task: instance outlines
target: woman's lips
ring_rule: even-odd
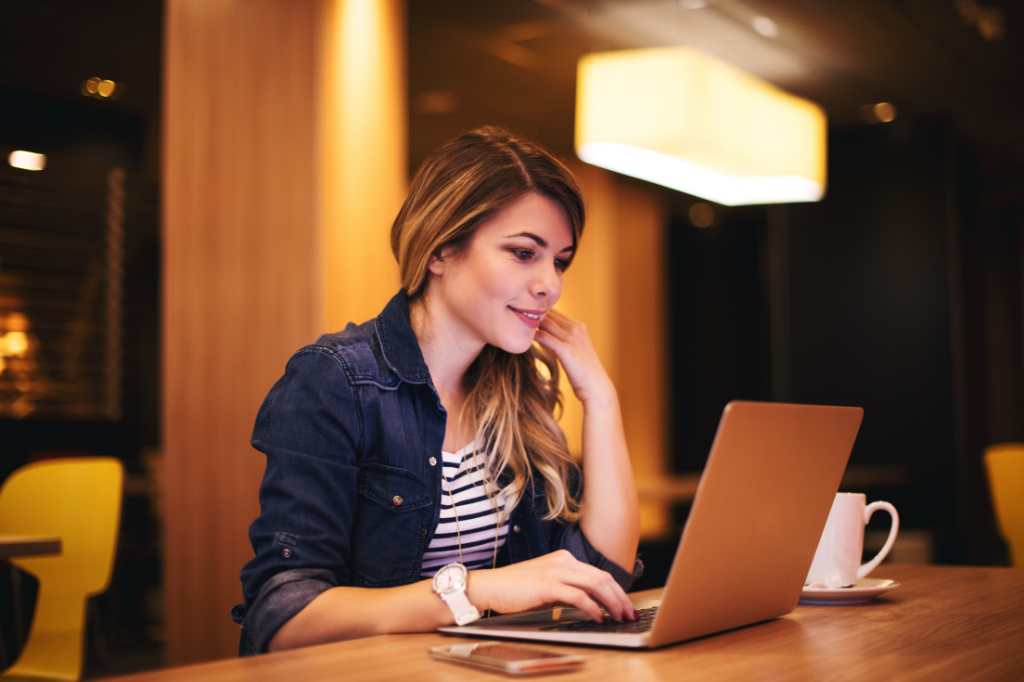
[[[517,316],[523,323],[532,328],[535,329],[539,327],[543,316],[546,311],[542,310],[532,310],[518,309],[511,306],[507,306],[510,310],[517,314]]]

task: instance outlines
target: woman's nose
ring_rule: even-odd
[[[559,271],[553,263],[549,263],[540,268],[533,281],[531,287],[531,293],[535,296],[549,298],[553,297],[557,298],[560,294],[562,283]]]

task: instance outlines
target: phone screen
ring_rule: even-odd
[[[583,656],[551,651],[535,647],[499,642],[480,642],[430,648],[430,654],[435,657],[451,661],[514,673],[526,673],[552,670],[578,666],[584,662]]]

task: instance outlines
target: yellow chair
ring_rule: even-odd
[[[33,535],[60,536],[62,543],[61,555],[12,558],[11,563],[37,577],[39,584],[35,613],[25,645],[18,659],[0,677],[16,676],[68,680],[81,678],[87,598],[106,591],[111,575],[118,533],[123,483],[123,467],[117,459],[102,457],[47,460],[26,465],[13,473],[0,488],[0,533]]]
[[[1024,443],[1008,443],[990,446],[985,453],[985,461],[988,473],[991,495],[1001,534],[1009,547],[1013,566],[1024,567]]]

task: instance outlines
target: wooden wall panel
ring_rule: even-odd
[[[587,205],[587,225],[578,254],[566,275],[563,297],[558,306],[563,312],[585,323],[600,358],[618,390],[627,442],[637,481],[658,480],[667,470],[666,437],[666,370],[663,238],[665,212],[655,196],[601,168],[577,162],[570,166],[580,182]],[[583,410],[564,376],[561,385],[566,409],[561,422],[573,453],[580,454]],[[668,512],[663,502],[644,502],[641,506],[642,536],[655,538],[668,530]]]
[[[618,386],[618,312],[615,291],[620,274],[615,251],[619,235],[615,189],[611,172],[576,161],[570,166],[583,191],[587,212],[587,222],[578,251],[565,275],[563,295],[556,307],[567,315],[584,323],[599,356],[612,381]],[[583,412],[582,404],[575,397],[563,371],[560,386],[563,396],[564,412],[561,421],[571,452],[578,457],[582,450],[582,434]]]
[[[320,243],[318,264],[323,278],[320,312],[322,329],[341,330],[350,321],[361,322],[376,316],[399,287],[398,267],[390,248],[390,227],[404,200],[407,187],[407,144],[404,3],[400,0],[326,0],[322,2],[319,98],[319,180],[323,190],[319,204]]]
[[[617,288],[619,371],[618,384],[622,397],[622,414],[635,477],[639,481],[657,480],[667,474],[667,430],[666,421],[668,357],[666,324],[667,320],[664,233],[667,217],[656,197],[632,184],[622,184],[617,191],[621,231],[616,250],[620,274]],[[668,508],[664,502],[645,501],[641,498],[641,533],[643,537],[657,537],[671,529]]]
[[[241,597],[238,571],[252,554],[246,529],[258,512],[257,492],[265,460],[248,445],[256,410],[293,351],[314,339],[314,176],[315,3],[274,0],[170,0],[166,6],[163,208],[164,294],[163,327],[163,425],[166,483],[165,581],[169,663],[176,664],[230,656],[237,650],[238,627],[230,619],[229,610]]]
[[[238,571],[252,555],[246,529],[259,512],[257,492],[266,460],[248,444],[258,407],[293,352],[323,332],[374,316],[397,289],[397,270],[389,250],[388,231],[405,189],[406,155],[404,42],[404,2],[395,0],[169,0],[166,4],[163,182],[164,299],[163,314],[163,423],[165,466],[165,571],[168,663],[179,664],[235,655],[239,630],[229,617],[230,607],[242,599]]]

